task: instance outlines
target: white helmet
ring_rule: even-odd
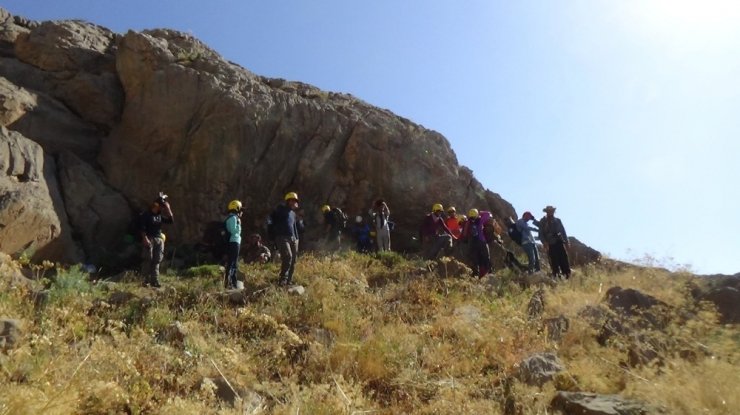
[[[358,223],[362,223],[363,219],[363,217],[361,216],[356,216],[355,220],[357,224]]]

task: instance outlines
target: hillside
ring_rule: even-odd
[[[609,263],[578,269],[571,280],[553,286],[521,287],[516,277],[503,270],[481,282],[462,275],[455,262],[427,263],[391,255],[372,257],[349,253],[328,257],[307,255],[300,260],[296,282],[305,285],[305,293],[291,293],[272,285],[276,268],[242,267],[247,283],[246,291],[221,293],[219,271],[208,265],[165,276],[163,290],[143,289],[135,277],[123,275],[119,282],[92,281],[78,269],[57,269],[50,263],[25,268],[3,255],[0,267],[0,370],[0,414],[260,414],[449,414],[542,414],[546,413],[623,414],[652,413],[683,414],[737,414],[740,408],[737,384],[740,367],[740,336],[735,325],[721,325],[711,303],[698,303],[699,289],[694,276]]]

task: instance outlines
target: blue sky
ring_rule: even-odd
[[[474,0],[462,2],[425,0],[378,0],[369,2],[280,0],[266,1],[53,1],[6,0],[4,4],[12,13],[35,19],[83,18],[121,32],[162,26],[192,33],[228,58],[259,74],[307,82],[331,91],[347,92],[446,135],[462,163],[470,167],[482,183],[512,203],[519,213],[554,204],[569,233],[612,257],[630,260],[648,255],[672,266],[688,265],[700,273],[740,273],[739,237],[740,121],[740,9],[740,2],[732,0],[512,1]]]

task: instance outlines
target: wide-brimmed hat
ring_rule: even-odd
[[[556,208],[550,205],[549,205],[544,208],[543,207],[543,212],[552,212],[556,211]]]

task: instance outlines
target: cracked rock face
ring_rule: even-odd
[[[198,243],[208,222],[221,219],[226,202],[239,197],[247,208],[243,223],[251,231],[261,231],[267,215],[289,190],[300,194],[308,230],[303,246],[309,249],[321,230],[320,206],[326,203],[341,207],[351,216],[365,214],[375,198],[385,198],[396,226],[392,242],[395,250],[413,249],[420,220],[433,203],[487,209],[500,219],[515,214],[511,204],[482,187],[469,169],[460,166],[447,140],[440,134],[348,95],[323,91],[306,84],[258,76],[226,60],[193,37],[170,29],[116,34],[107,29],[81,21],[32,22],[0,9],[0,124],[39,146],[48,195],[7,193],[0,215],[20,215],[18,206],[43,206],[44,226],[31,226],[21,242],[5,228],[0,228],[1,250],[16,250],[33,241],[41,258],[66,257],[93,262],[116,251],[116,237],[131,219],[131,209],[142,210],[161,189],[170,195],[178,223],[167,230],[171,244]]]

